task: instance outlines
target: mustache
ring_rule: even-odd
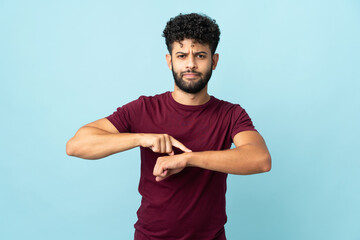
[[[182,77],[184,74],[190,73],[193,74],[201,75],[201,73],[199,72],[193,71],[187,70],[189,71],[185,71],[180,73]]]

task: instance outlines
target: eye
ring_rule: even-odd
[[[177,59],[178,58],[182,59],[185,58],[185,55],[183,54],[179,54],[181,55],[177,55]]]
[[[201,59],[207,58],[206,57],[206,55],[202,54],[197,55],[197,57]]]

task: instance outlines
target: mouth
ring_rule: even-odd
[[[199,76],[200,74],[199,73],[191,72],[186,72],[181,74],[183,75],[182,76],[187,78],[191,78],[189,79],[194,78],[200,77]]]

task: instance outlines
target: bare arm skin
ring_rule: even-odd
[[[117,129],[112,125],[110,121],[104,118],[84,126],[79,129],[73,138],[68,141],[66,145],[66,151],[68,155],[88,159],[96,159],[103,158],[112,154],[127,150],[139,146],[148,147],[155,152],[163,153],[167,153],[171,156],[159,157],[154,167],[153,173],[156,177],[156,181],[160,181],[173,174],[180,172],[186,167],[193,166],[226,173],[246,175],[270,171],[271,167],[271,158],[265,143],[263,139],[259,133],[255,131],[245,131],[237,134],[234,138],[235,149],[216,151],[193,152],[178,141],[172,137],[166,134],[149,134],[119,133]],[[174,146],[185,152],[181,154],[174,155],[172,148]]]
[[[88,124],[80,128],[75,135],[66,143],[66,153],[70,156],[74,156],[86,159],[98,159],[139,146],[151,148],[154,152],[165,153],[172,155],[174,154],[172,147],[174,146],[185,152],[191,152],[191,150],[186,147],[181,143],[172,137],[166,134],[146,134],[124,133],[119,133],[118,131],[108,119],[104,118]]]
[[[171,175],[179,172],[186,167],[193,166],[226,173],[246,175],[270,171],[271,167],[271,157],[264,141],[260,134],[255,131],[243,131],[234,136],[234,143],[236,148],[227,150],[217,151],[192,152],[171,156],[159,157],[153,171],[154,176],[156,176],[156,181],[160,181]]]

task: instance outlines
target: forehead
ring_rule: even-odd
[[[172,48],[173,52],[194,50],[195,51],[203,51],[210,52],[210,48],[209,44],[202,44],[192,39],[185,39],[179,42],[177,41],[176,40],[173,44]]]

